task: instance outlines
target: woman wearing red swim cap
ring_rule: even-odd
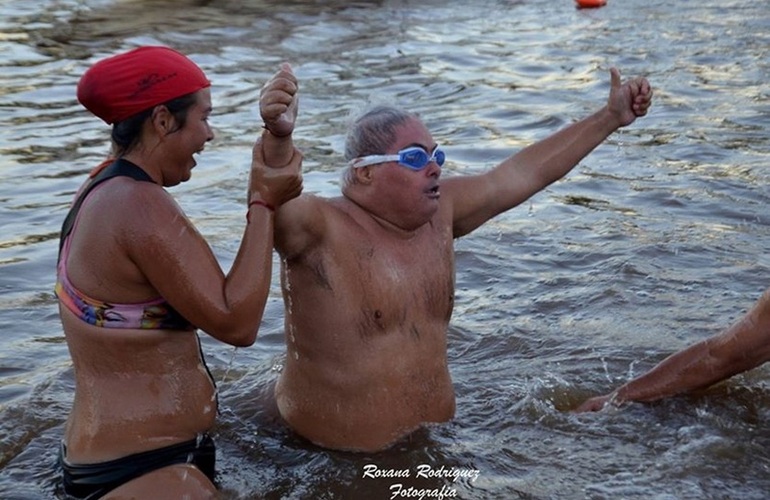
[[[211,111],[210,82],[192,60],[167,47],[143,47],[96,62],[83,76],[78,86],[78,100],[94,114],[112,126],[113,158],[94,171],[79,192],[62,228],[56,288],[64,332],[73,363],[76,383],[74,403],[67,422],[60,455],[65,493],[74,498],[154,498],[161,490],[166,498],[207,498],[215,496],[215,447],[207,432],[213,427],[217,409],[216,388],[203,359],[197,330],[201,330],[219,340],[235,346],[249,346],[255,341],[267,298],[271,276],[274,208],[301,194],[300,154],[296,153],[284,168],[266,168],[259,140],[253,149],[248,192],[247,221],[239,250],[229,273],[224,273],[208,245],[165,188],[190,179],[194,158],[214,136],[207,119]]]

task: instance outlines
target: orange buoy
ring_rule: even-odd
[[[606,5],[606,0],[575,0],[578,8],[597,8]]]

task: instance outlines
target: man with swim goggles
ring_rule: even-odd
[[[456,299],[454,240],[470,233],[492,218],[519,205],[566,174],[613,132],[647,113],[653,93],[646,79],[639,77],[622,84],[618,70],[611,69],[611,91],[605,105],[592,114],[511,155],[489,170],[443,177],[440,168],[446,159],[424,121],[414,112],[387,105],[374,105],[352,120],[345,140],[344,157],[348,164],[342,174],[339,197],[304,194],[282,205],[274,214],[274,246],[280,258],[285,315],[286,357],[274,390],[276,406],[283,422],[295,433],[322,448],[373,453],[395,446],[413,446],[408,436],[423,425],[449,421],[455,414],[456,401],[447,352],[449,325]],[[292,75],[269,82],[259,106],[294,122],[297,84]],[[283,165],[295,153],[291,131],[274,135],[267,129],[263,134],[266,165]],[[396,168],[361,168],[394,161],[411,172]]]
[[[445,162],[446,156],[442,149],[435,148],[431,155],[423,148],[419,146],[413,146],[404,149],[393,155],[370,155],[357,158],[350,162],[351,166],[355,168],[361,168],[366,166],[379,164],[392,161],[396,161],[401,165],[410,169],[417,171],[424,169],[431,161],[435,161],[438,166],[442,167]]]

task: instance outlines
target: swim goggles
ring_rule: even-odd
[[[357,168],[393,161],[397,161],[401,165],[416,171],[424,169],[431,161],[435,161],[439,167],[443,166],[446,156],[442,149],[436,148],[431,155],[424,148],[417,146],[413,146],[404,149],[393,155],[370,155],[357,158],[351,161],[350,165]]]

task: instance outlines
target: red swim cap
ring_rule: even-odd
[[[99,61],[87,70],[78,83],[77,92],[77,99],[88,110],[109,124],[117,123],[138,113],[178,97],[195,92],[211,85],[202,70],[186,56],[168,47],[156,46],[145,46]]]

